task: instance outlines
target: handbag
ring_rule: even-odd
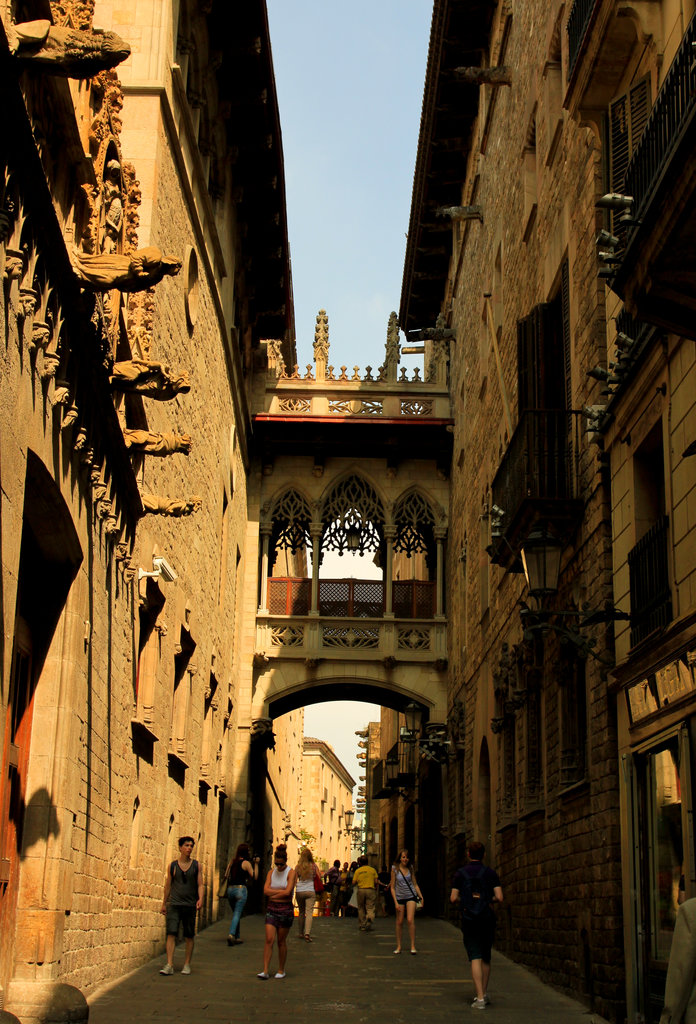
[[[409,880],[405,876],[399,868],[399,872],[404,880],[408,886],[414,898],[416,905],[416,911],[422,910],[423,905],[423,901],[421,897],[416,894]]]
[[[319,895],[324,892],[324,885],[322,881],[319,873],[317,869],[315,868],[314,878],[313,881],[315,893]]]
[[[353,889],[348,905],[356,909],[358,909],[357,889]]]

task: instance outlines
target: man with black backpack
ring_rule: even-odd
[[[471,965],[472,975],[476,995],[471,1007],[482,1010],[490,1003],[487,993],[491,967],[491,951],[494,939],[496,920],[491,904],[503,901],[503,893],[497,872],[481,863],[486,850],[482,843],[475,841],[468,846],[469,863],[457,871],[453,881],[450,899],[451,904],[460,901],[463,939]]]

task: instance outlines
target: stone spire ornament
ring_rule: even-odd
[[[324,381],[326,378],[326,371],[329,355],[329,331],[328,316],[325,310],[321,309],[318,313],[316,319],[315,333],[313,349],[316,368],[316,381]]]
[[[387,332],[385,366],[387,382],[392,383],[396,382],[397,378],[397,368],[400,361],[400,332],[398,318],[396,312],[392,312],[389,317]]]

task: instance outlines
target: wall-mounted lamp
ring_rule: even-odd
[[[345,821],[346,829],[350,830],[352,827],[355,811],[350,809],[344,811],[344,815],[343,816]]]
[[[346,529],[346,546],[348,551],[353,552],[359,551],[360,547],[360,531],[356,525],[352,524]]]
[[[554,593],[558,590],[558,584],[562,547],[561,542],[544,528],[532,531],[521,549],[522,563],[530,594],[535,597],[539,597]]]

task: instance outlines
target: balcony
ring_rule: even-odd
[[[388,785],[387,778],[386,762],[384,758],[375,763],[372,773],[372,779],[371,798],[378,800],[391,798],[394,794],[394,790]]]
[[[656,631],[664,628],[672,620],[672,600],[668,569],[669,517],[663,516],[638,542],[628,554],[630,585],[631,629],[631,647],[635,647]]]
[[[568,77],[572,77],[581,49],[591,23],[594,12],[598,5],[598,0],[575,0],[570,12],[567,29],[568,33],[569,48]]]
[[[537,523],[544,522],[561,538],[569,537],[580,522],[584,507],[579,480],[579,435],[582,413],[576,412],[546,410],[530,410],[522,414],[492,484],[491,543],[488,550],[492,561],[511,571],[520,571],[519,558],[521,547]]]
[[[649,115],[645,128],[627,169],[624,192],[635,200],[630,215],[637,224],[629,233],[626,249],[612,286],[634,315],[646,321],[691,338],[696,338],[696,267],[692,258],[696,241],[696,84],[693,72],[696,14],[690,23]]]
[[[388,658],[411,663],[416,662],[433,663],[447,658],[446,624],[442,621],[404,619],[358,618],[327,618],[312,616],[283,617],[271,615],[257,617],[256,651],[263,651],[267,658],[304,659],[350,658],[353,662]]]
[[[324,579],[319,581],[319,615],[330,617],[380,618],[384,616],[385,606],[385,584],[380,581],[350,579],[336,580]],[[434,581],[397,581],[392,582],[392,602],[394,615],[398,618],[429,619],[435,615],[436,585]],[[268,580],[268,609],[271,615],[308,615],[310,611],[311,593],[311,580],[302,578],[274,577]]]

